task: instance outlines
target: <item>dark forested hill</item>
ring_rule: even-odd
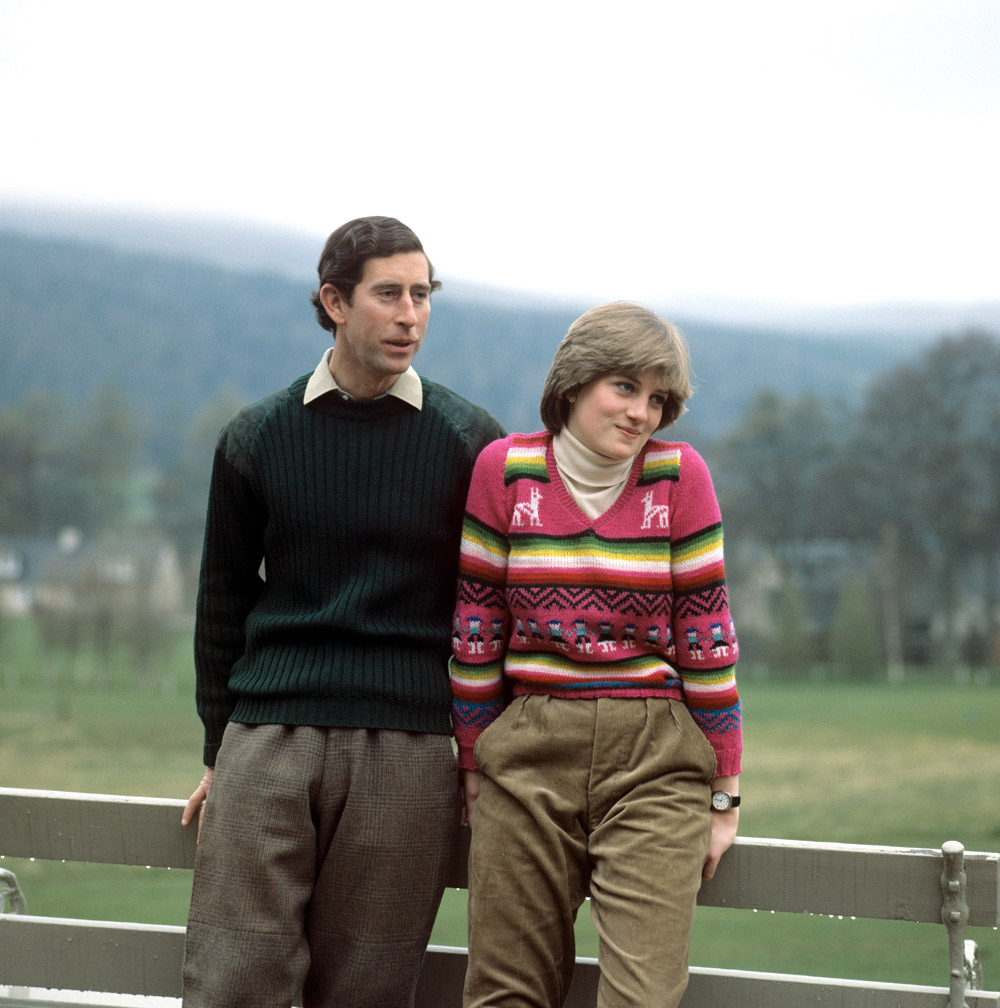
[[[71,403],[81,403],[105,380],[116,382],[147,419],[155,454],[169,453],[181,433],[210,401],[227,389],[249,402],[313,368],[330,338],[316,325],[308,299],[312,283],[277,273],[249,272],[71,240],[0,233],[0,408],[19,402],[31,387],[50,388]],[[419,370],[489,408],[510,429],[538,428],[537,400],[554,350],[569,322],[590,304],[549,303],[512,292],[477,293],[447,287],[436,297],[428,337],[416,361]],[[801,337],[794,333],[747,330],[676,318],[689,338],[699,389],[682,423],[683,437],[716,437],[737,422],[750,396],[765,386],[792,396],[810,390],[834,399],[853,399],[868,380],[915,350],[912,343],[856,337]]]

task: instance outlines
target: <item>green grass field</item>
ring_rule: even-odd
[[[945,840],[958,839],[970,850],[1000,850],[1000,679],[957,685],[950,677],[921,678],[897,687],[879,684],[742,681],[746,740],[741,833],[752,836],[938,848]],[[25,675],[13,677],[0,652],[0,682],[5,683],[0,741],[0,784],[15,787],[186,798],[200,778],[201,733],[186,676],[149,678],[168,687],[143,692],[114,682],[102,690],[87,678],[67,688],[29,684]],[[699,908],[692,939],[693,965],[947,985],[947,943],[943,927]],[[33,914],[184,924],[191,872],[3,859],[2,865],[16,873]],[[432,939],[435,944],[464,945],[465,893],[447,892]],[[979,941],[987,988],[1000,987],[1000,941],[995,930],[971,929],[968,936]],[[596,939],[585,907],[578,922],[579,955],[596,955]]]

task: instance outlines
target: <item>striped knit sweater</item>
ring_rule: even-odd
[[[423,408],[419,410],[391,396],[371,401],[344,402],[333,392],[304,405],[307,376],[240,412],[221,433],[213,470],[198,599],[195,644],[198,710],[205,726],[205,764],[213,765],[227,721],[379,728],[451,734],[447,666],[462,513],[477,453],[504,431],[489,414],[441,386],[423,379]]]
[[[452,638],[452,715],[461,768],[476,768],[472,751],[479,734],[501,713],[504,694],[542,693],[562,698],[661,697],[683,700],[716,752],[718,777],[740,773],[741,721],[734,671],[738,648],[728,607],[719,510],[707,466],[691,446],[651,439],[637,456],[627,485],[611,508],[595,520],[587,519],[564,486],[554,463],[551,434],[514,434],[485,448],[473,473],[463,526],[458,595]]]

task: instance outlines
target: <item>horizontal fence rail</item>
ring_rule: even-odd
[[[193,868],[196,845],[196,831],[180,827],[180,818],[185,802],[181,800],[0,788],[0,854],[12,857],[175,868]]]
[[[947,899],[960,908],[963,919],[942,930],[942,979],[948,981],[949,943],[952,949],[952,988],[893,984],[714,969],[693,968],[682,1008],[797,1008],[816,1005],[827,1008],[1000,1008],[1000,993],[966,991],[964,979],[954,977],[957,928],[1000,926],[1000,854],[952,850],[960,859],[959,876],[952,883],[942,879],[946,858],[935,850],[739,838],[720,864],[715,877],[701,886],[699,905],[942,924]],[[196,830],[180,827],[181,800],[0,788],[0,852],[3,856],[191,869],[194,864]],[[0,984],[179,997],[184,928],[0,913]],[[420,1008],[447,1008],[460,1005],[466,950],[431,946],[427,954],[417,1000]],[[594,1008],[599,974],[595,960],[579,960],[566,1008]],[[464,889],[469,832],[465,831],[447,884]]]

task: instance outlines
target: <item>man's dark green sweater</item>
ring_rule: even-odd
[[[473,464],[483,446],[504,434],[490,414],[441,386],[422,378],[423,406],[420,410],[394,397],[346,402],[332,393],[303,405],[308,374],[287,388],[244,409],[222,430],[214,461],[198,600],[195,645],[198,711],[205,725],[205,764],[213,767],[226,722],[380,728],[450,734],[450,693],[447,669],[462,517]]]

